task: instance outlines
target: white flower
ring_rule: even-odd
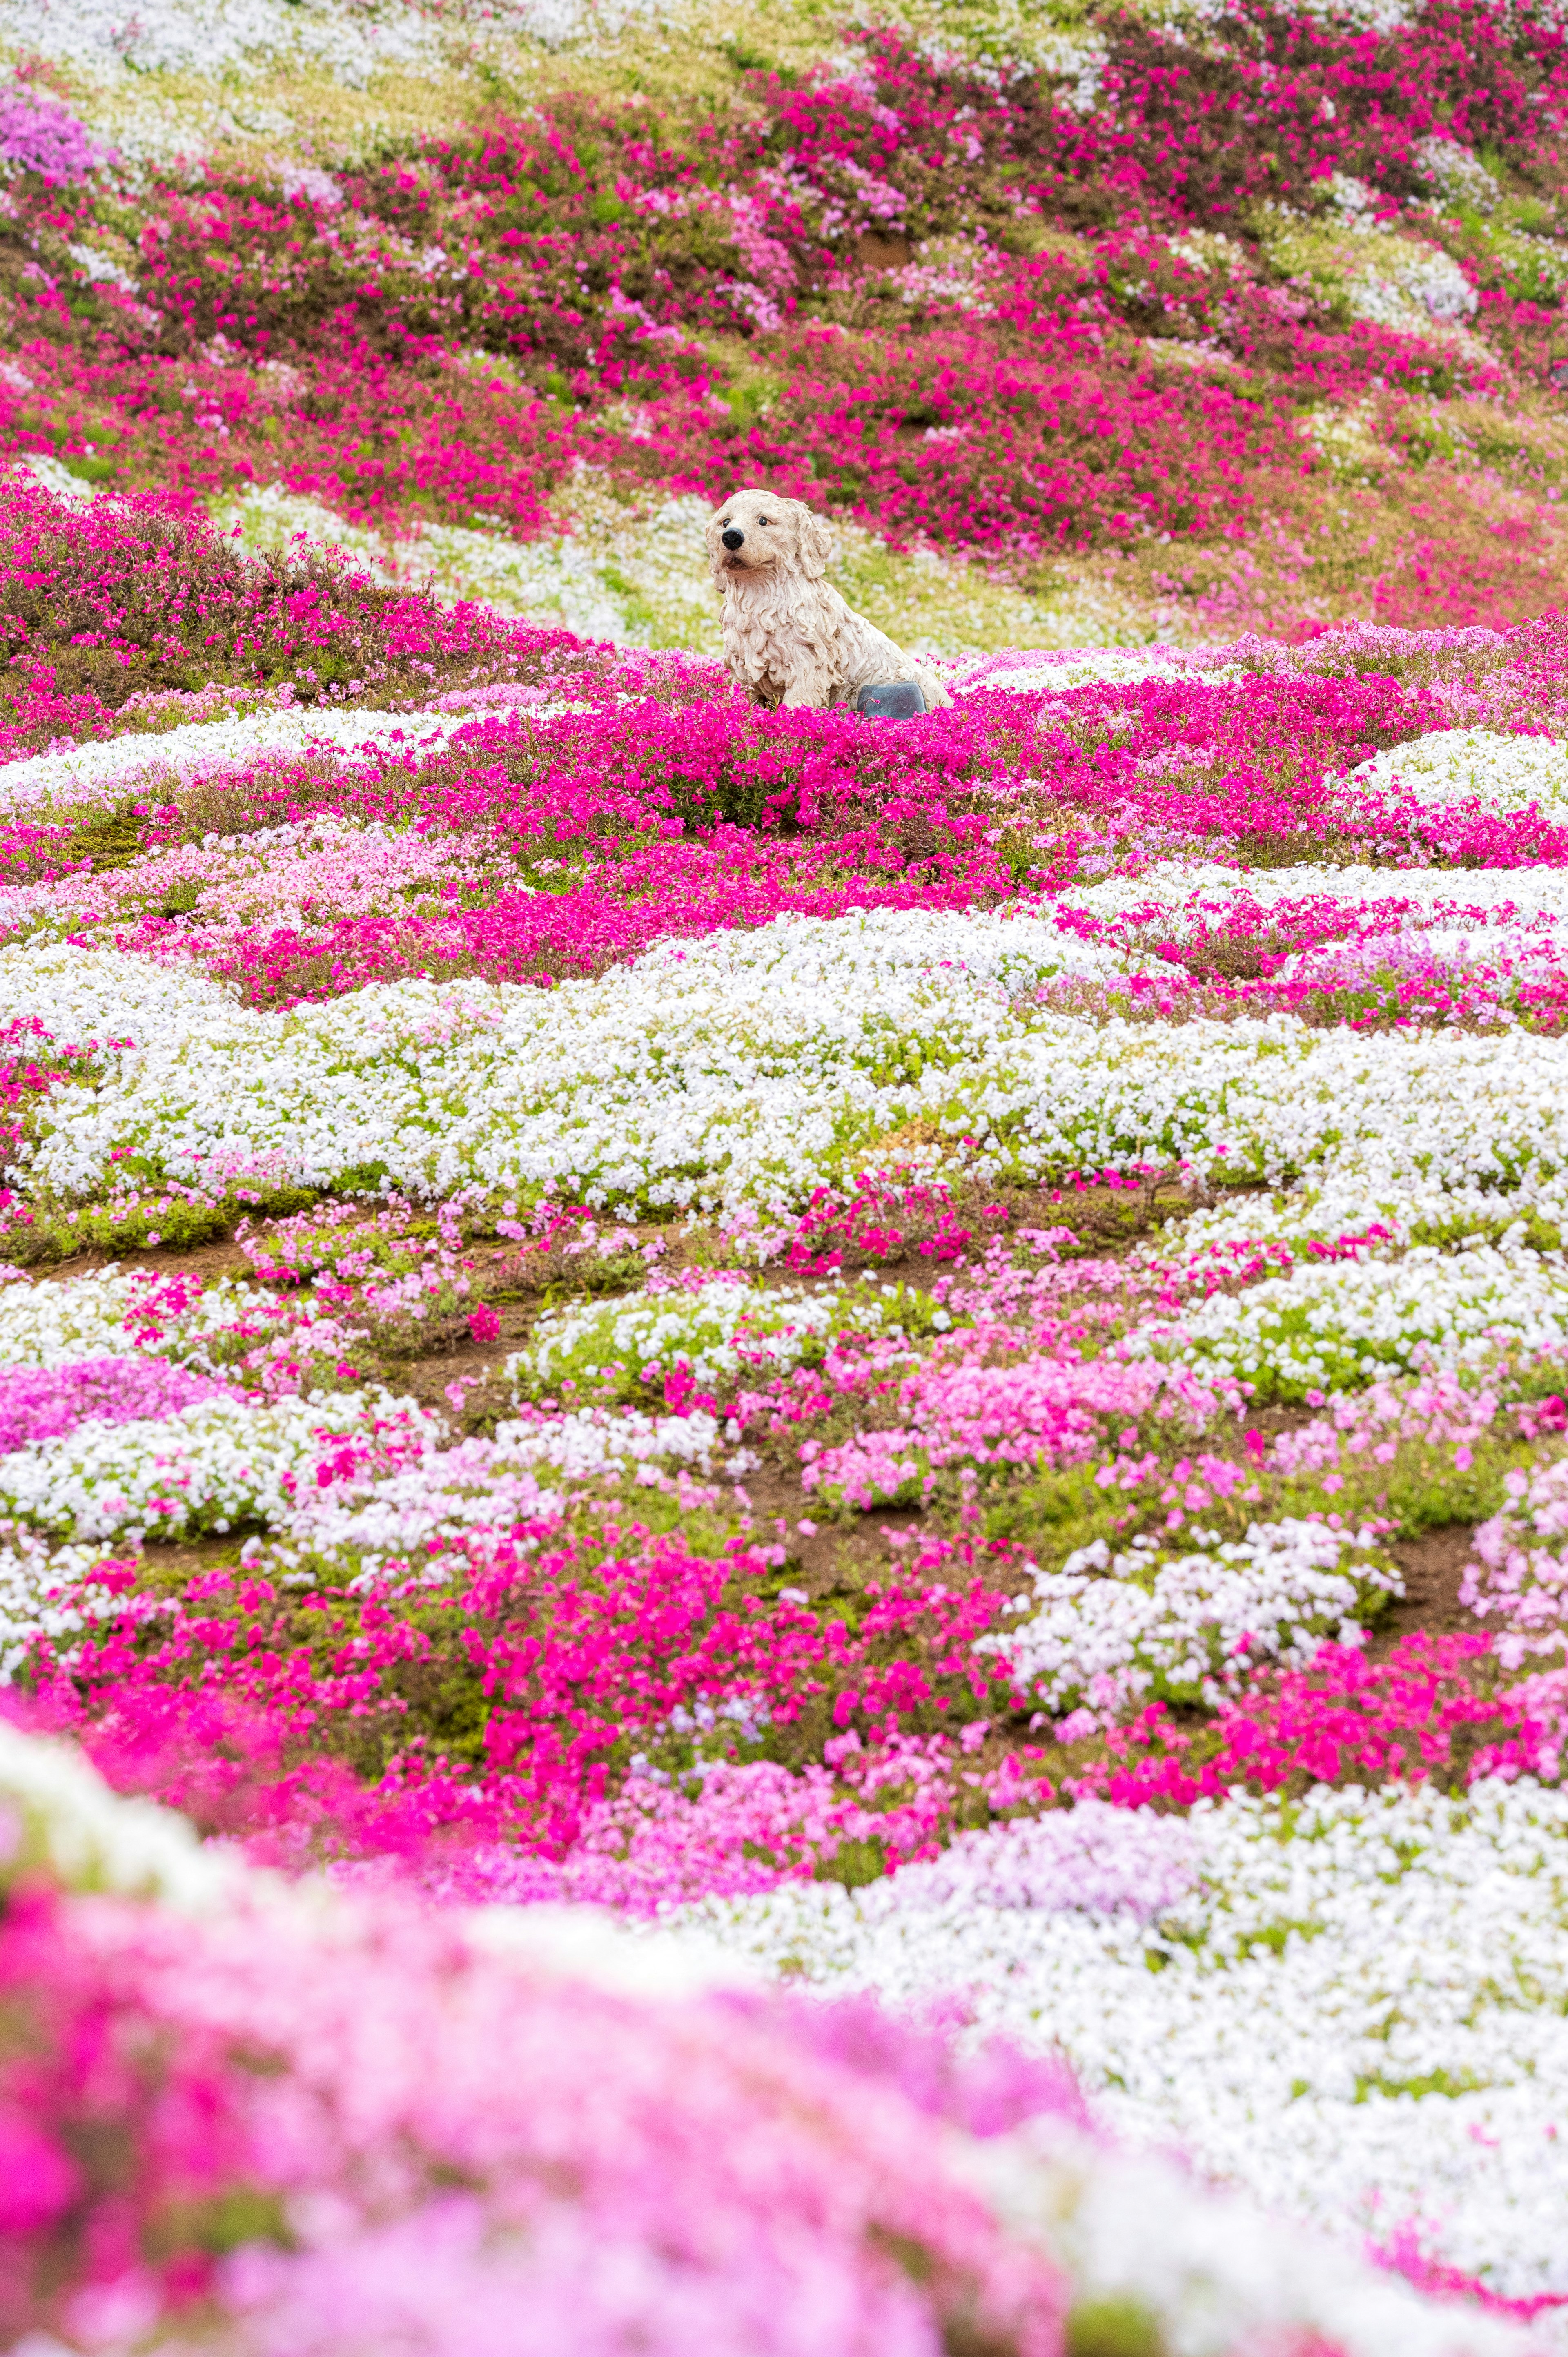
[[[1453,728],[1414,738],[1380,753],[1350,772],[1344,791],[1359,787],[1402,794],[1436,810],[1475,799],[1498,811],[1520,811],[1536,802],[1549,815],[1568,807],[1568,748],[1550,735],[1512,735],[1482,728]],[[1477,897],[1509,896],[1528,907],[1536,889],[1553,890],[1560,879],[1556,875],[1505,870],[1448,878],[1448,889],[1457,902],[1470,898],[1473,886]],[[1402,891],[1407,879],[1402,874],[1383,880]],[[1561,911],[1561,899],[1552,904]]]
[[[242,1008],[215,985],[122,953],[59,946],[0,951],[0,1012],[36,1013],[59,1039],[135,1039],[135,1049],[105,1053],[103,1079],[52,1096],[25,1178],[69,1195],[102,1187],[119,1150],[148,1155],[181,1180],[263,1164],[273,1177],[330,1189],[347,1170],[382,1168],[386,1185],[430,1197],[469,1184],[571,1190],[593,1203],[678,1208],[798,1202],[815,1186],[888,1160],[1029,1179],[1061,1170],[1190,1161],[1270,1179],[1302,1171],[1445,1189],[1496,1186],[1520,1212],[1560,1200],[1568,1163],[1568,1040],[1312,1032],[1288,1017],[1164,1026],[1064,1017],[1033,1003],[1034,990],[1054,973],[1119,971],[1124,953],[1078,942],[1039,913],[879,910],[831,920],[792,920],[659,948],[595,982],[566,982],[547,994],[521,985],[403,981],[277,1015]],[[896,1144],[916,1124],[933,1142]]]
[[[1197,1365],[1217,1362],[1235,1376],[1298,1396],[1306,1390],[1345,1391],[1383,1371],[1409,1370],[1419,1363],[1450,1365],[1484,1363],[1504,1340],[1528,1353],[1559,1353],[1568,1347],[1568,1268],[1560,1251],[1539,1254],[1515,1243],[1500,1248],[1477,1243],[1452,1254],[1421,1244],[1397,1259],[1364,1255],[1297,1266],[1288,1276],[1263,1279],[1235,1294],[1219,1294],[1184,1312],[1176,1326],[1147,1325],[1132,1332],[1122,1346],[1131,1357],[1176,1354]]]
[[[1376,1555],[1369,1535],[1288,1517],[1279,1523],[1251,1525],[1244,1539],[1176,1553],[1145,1537],[1113,1556],[1103,1540],[1071,1554],[1058,1574],[1035,1573],[1034,1601],[1039,1609],[1003,1632],[978,1640],[975,1651],[1000,1655],[1054,1713],[1082,1706],[1114,1716],[1155,1691],[1173,1699],[1213,1702],[1239,1683],[1260,1656],[1305,1664],[1326,1634],[1341,1643],[1359,1644],[1366,1634],[1355,1619],[1365,1598],[1404,1592],[1398,1572]]]
[[[207,1529],[222,1533],[250,1519],[278,1526],[287,1522],[297,1498],[340,1479],[351,1486],[375,1454],[361,1434],[371,1405],[392,1407],[389,1395],[346,1390],[257,1405],[223,1396],[202,1400],[170,1415],[111,1425],[90,1419],[61,1437],[29,1443],[0,1458],[0,1509],[19,1519],[82,1541],[124,1536],[135,1543]],[[440,1428],[404,1402],[405,1416],[416,1438],[435,1436]],[[338,1473],[334,1462],[357,1437],[361,1444]]]

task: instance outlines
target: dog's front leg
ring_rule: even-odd
[[[832,700],[833,680],[826,670],[815,665],[800,667],[791,671],[787,679],[780,703],[784,708],[826,708]]]

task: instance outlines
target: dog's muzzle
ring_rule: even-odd
[[[726,531],[721,535],[723,547],[733,552],[743,545],[745,536],[743,533],[733,528]]]

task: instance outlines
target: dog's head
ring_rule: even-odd
[[[791,572],[813,580],[822,577],[833,546],[826,524],[804,502],[758,489],[737,490],[714,512],[706,528],[706,541],[714,577],[721,587],[736,579],[768,571]]]

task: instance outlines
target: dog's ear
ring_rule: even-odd
[[[712,574],[716,584],[722,587],[725,584],[724,554],[721,537],[722,513],[716,513],[709,518],[704,530],[704,540]]]
[[[822,579],[833,553],[833,542],[827,523],[802,502],[794,502],[797,511],[797,546],[800,570],[809,579]]]

